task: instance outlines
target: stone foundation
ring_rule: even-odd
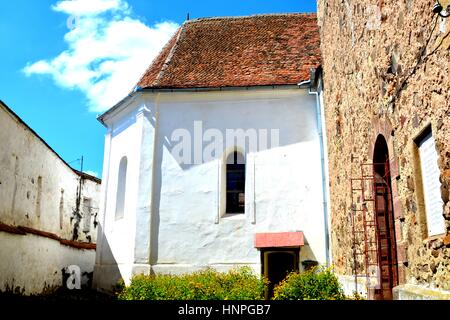
[[[401,285],[394,288],[393,291],[394,299],[397,300],[450,300],[450,292],[428,288],[425,288],[421,286],[407,284],[405,285]]]

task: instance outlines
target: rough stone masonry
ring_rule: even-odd
[[[318,17],[321,35],[325,92],[326,119],[328,140],[332,221],[332,245],[335,269],[338,274],[351,276],[353,267],[352,244],[349,216],[351,211],[350,178],[359,175],[361,163],[371,162],[375,140],[379,134],[383,134],[389,145],[399,280],[399,284],[413,284],[450,291],[450,203],[449,199],[450,173],[450,82],[449,74],[450,58],[450,18],[440,19],[432,11],[435,0],[406,0],[394,1],[372,0],[366,1],[344,0],[318,0]],[[444,205],[444,216],[447,233],[436,237],[427,237],[426,222],[421,192],[420,177],[417,173],[417,151],[414,146],[414,140],[430,123],[436,144],[440,172],[441,194]],[[443,5],[449,1],[440,1]]]

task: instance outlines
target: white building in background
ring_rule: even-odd
[[[95,288],[108,290],[122,277],[127,284],[134,273],[183,273],[209,267],[224,271],[235,266],[251,266],[256,272],[266,274],[273,283],[283,278],[287,270],[301,270],[313,263],[326,264],[329,260],[327,197],[327,184],[321,112],[320,72],[311,72],[320,66],[319,34],[315,14],[287,14],[229,18],[199,19],[185,22],[145,73],[134,92],[98,118],[109,129],[106,135],[100,220],[94,281]],[[229,164],[235,158],[242,160],[237,164]]]
[[[13,292],[27,295],[38,294],[66,286],[69,268],[72,265],[82,285],[90,286],[94,268],[97,233],[97,220],[101,180],[73,169],[40,137],[17,116],[13,111],[0,101],[0,257],[0,292]]]

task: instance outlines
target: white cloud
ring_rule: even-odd
[[[28,66],[26,72],[31,74],[32,73],[39,73],[43,74],[45,73],[49,73],[53,70],[52,69],[49,65],[49,64],[44,61],[38,61],[32,65]]]
[[[94,15],[105,12],[111,10],[119,10],[123,11],[128,12],[129,6],[125,1],[119,0],[64,0],[59,2],[51,8],[55,11],[62,12],[71,15]]]
[[[68,21],[76,22],[76,27],[68,32],[64,38],[68,48],[52,59],[38,61],[27,65],[24,69],[25,75],[50,75],[58,85],[65,88],[81,90],[88,99],[90,111],[97,112],[103,112],[125,97],[132,89],[151,62],[177,29],[179,25],[168,21],[148,26],[141,21],[132,17],[131,8],[127,2],[122,0],[65,0],[57,3],[52,9],[69,15]],[[74,20],[72,15],[77,15]]]

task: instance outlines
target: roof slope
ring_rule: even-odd
[[[320,53],[320,41],[316,14],[274,14],[242,17],[208,18],[188,21],[183,24],[153,62],[137,85],[142,88],[160,89],[165,88],[197,88],[230,87],[297,84],[301,81],[309,79],[310,69],[319,66],[321,62]]]

